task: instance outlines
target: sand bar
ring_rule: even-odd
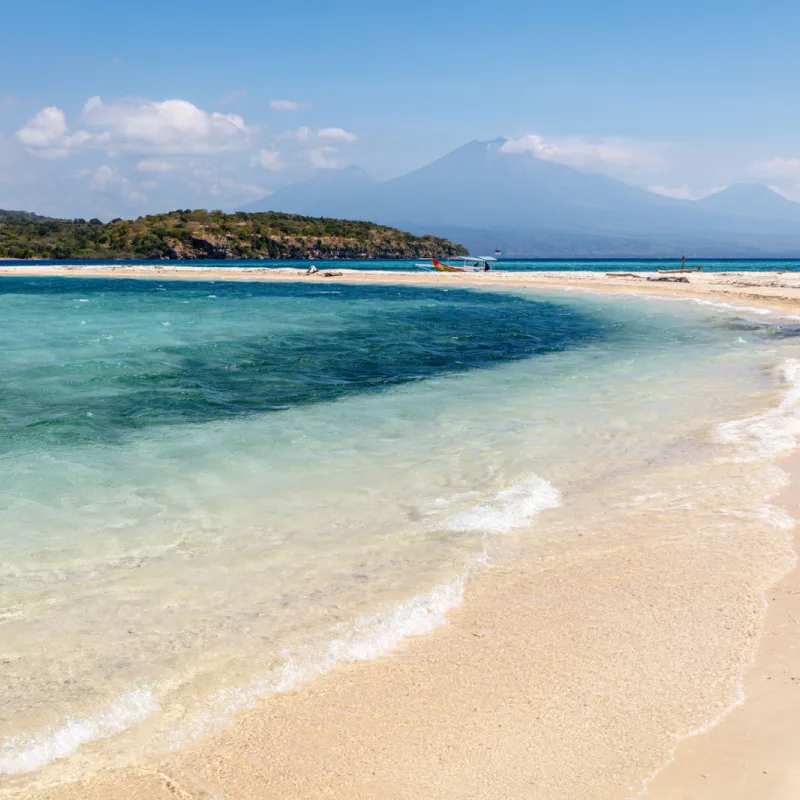
[[[341,269],[329,270],[342,274],[325,278],[324,271],[307,276],[304,269],[288,268],[253,268],[161,265],[53,265],[39,266],[31,262],[22,266],[0,266],[0,276],[37,276],[116,277],[197,280],[295,281],[334,282],[380,284],[405,284],[435,286],[463,286],[478,287],[501,286],[526,287],[539,289],[556,288],[584,289],[593,291],[711,299],[761,307],[791,313],[800,313],[800,272],[724,272],[690,273],[685,276],[689,283],[648,280],[663,277],[653,272],[629,273],[620,276],[587,271],[510,272],[499,270],[486,273],[451,274],[416,271],[394,271]]]
[[[800,579],[796,570],[773,586],[763,627],[747,623],[761,599],[758,592],[719,579],[703,565],[678,590],[670,576],[685,572],[687,551],[674,533],[654,543],[648,537],[624,554],[601,536],[571,559],[566,552],[543,551],[535,565],[493,567],[470,588],[474,599],[452,614],[450,624],[428,636],[412,640],[391,657],[341,668],[300,691],[274,697],[217,735],[163,760],[99,773],[91,778],[25,795],[42,798],[227,798],[542,798],[727,798],[795,798],[800,790],[800,732],[793,723],[800,708]],[[471,275],[342,271],[341,277],[306,276],[296,270],[109,266],[0,268],[0,274],[224,280],[307,280],[331,282],[553,288],[705,299],[800,315],[800,274],[748,273],[691,274],[688,284],[657,282],[594,273],[494,273]],[[739,704],[735,680],[721,668],[719,686],[694,668],[706,642],[714,642],[712,667],[735,663],[750,647],[755,657],[743,680],[745,702]],[[676,627],[697,603],[719,604],[721,596],[727,601],[688,634],[685,647],[676,649]],[[792,479],[779,503],[799,516],[800,460],[783,462]],[[603,530],[603,507],[587,505],[585,510]],[[719,629],[738,630],[729,651]],[[691,694],[694,705],[679,701]]]

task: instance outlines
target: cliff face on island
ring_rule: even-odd
[[[99,220],[58,220],[21,212],[0,212],[0,258],[21,259],[394,259],[441,257],[468,254],[464,248],[448,240],[431,236],[417,236],[392,228],[366,222],[310,217],[275,212],[226,214],[220,211],[178,210],[172,212],[130,220],[117,219],[105,224]]]

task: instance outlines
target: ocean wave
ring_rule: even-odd
[[[551,484],[539,476],[533,474],[497,493],[493,499],[452,515],[445,519],[443,526],[446,530],[457,531],[474,531],[488,533],[507,533],[511,530],[528,524],[533,517],[541,511],[559,506],[561,502],[561,493]]]
[[[730,461],[745,462],[772,458],[795,448],[800,430],[800,360],[790,359],[783,364],[783,375],[789,387],[780,404],[760,415],[719,424],[717,428],[718,439],[724,443],[738,445],[741,452]],[[781,573],[786,574],[798,564],[798,558],[794,548],[794,538],[790,533],[798,522],[786,510],[767,501],[788,482],[788,474],[776,466],[758,469],[764,493],[762,501],[745,510],[720,509],[721,513],[745,518],[756,519],[783,532],[789,557]],[[719,713],[682,734],[675,734],[665,761],[642,781],[640,791],[635,795],[636,799],[645,797],[652,781],[675,760],[679,745],[685,740],[708,733],[726,719],[729,714],[745,702],[744,676],[755,661],[758,650],[753,648],[750,658],[742,665],[729,702]],[[766,591],[759,589],[762,613],[766,613],[769,607]]]
[[[59,729],[40,732],[30,737],[13,737],[4,741],[0,747],[0,774],[17,775],[35,771],[57,760],[73,755],[81,746],[97,740],[107,738],[139,724],[160,707],[150,688],[144,687],[122,694],[97,714],[85,719],[70,719]]]
[[[717,437],[722,443],[739,445],[739,454],[731,460],[736,461],[748,461],[776,457],[795,448],[800,431],[800,360],[790,359],[783,364],[784,379],[790,386],[779,405],[761,414],[749,418],[722,423],[717,426]]]
[[[761,307],[730,303],[697,298],[691,299],[694,304],[712,307],[722,311],[746,312],[764,316],[772,315],[779,313],[772,310]]]
[[[252,708],[261,698],[294,690],[327,674],[343,664],[376,659],[397,649],[406,639],[432,632],[447,621],[447,615],[463,602],[465,584],[472,570],[489,559],[485,544],[489,536],[527,525],[540,511],[561,505],[561,493],[544,479],[532,474],[495,494],[491,499],[445,518],[438,526],[450,530],[483,532],[484,553],[468,562],[462,574],[387,610],[334,626],[326,636],[282,653],[283,663],[263,677],[217,695],[187,724],[169,736],[169,745],[176,749],[201,736],[224,728],[237,713]],[[161,707],[150,688],[140,688],[121,695],[98,713],[85,719],[70,719],[59,728],[7,739],[0,746],[0,774],[18,775],[35,771],[53,762],[73,755],[84,745],[122,733],[145,720]],[[467,492],[457,496],[461,500],[478,492]]]
[[[223,729],[239,712],[252,708],[261,698],[294,690],[333,671],[338,665],[375,659],[397,649],[406,639],[429,633],[446,623],[448,614],[462,603],[466,583],[472,570],[489,559],[485,546],[488,537],[525,525],[540,511],[560,505],[561,493],[544,479],[532,474],[495,494],[490,500],[449,516],[438,526],[453,530],[481,531],[485,548],[482,554],[468,562],[463,573],[387,610],[334,626],[327,635],[283,653],[283,663],[264,676],[234,689],[223,691],[209,701],[188,723],[169,735],[169,746],[182,747],[200,736]],[[98,713],[85,719],[69,719],[60,728],[7,738],[0,746],[0,774],[16,775],[33,772],[53,762],[73,755],[84,745],[122,733],[142,722],[161,708],[152,690],[145,687],[122,694]],[[478,492],[465,492],[450,500],[464,499]],[[450,503],[443,501],[438,505],[446,507]]]
[[[484,551],[469,563],[463,574],[424,593],[417,595],[387,611],[359,618],[352,623],[339,625],[330,632],[331,638],[325,643],[316,642],[285,653],[283,666],[265,677],[221,694],[213,700],[193,726],[173,736],[172,747],[181,747],[191,740],[223,727],[238,713],[253,707],[260,698],[294,690],[346,663],[372,660],[396,650],[404,640],[431,632],[447,622],[447,614],[462,603],[466,582],[472,570],[488,560],[487,537],[494,533],[504,533],[529,523],[538,512],[561,505],[561,493],[551,484],[533,473],[509,487],[496,493],[491,501],[452,515],[438,526],[451,530],[483,532]],[[439,498],[435,505],[447,505],[456,499]],[[464,498],[476,492],[464,492],[455,497]]]
[[[265,677],[217,695],[189,729],[185,729],[172,737],[172,746],[178,748],[197,737],[222,728],[238,713],[253,707],[261,698],[294,690],[330,672],[342,664],[371,660],[394,651],[405,639],[431,632],[446,622],[447,614],[461,604],[468,572],[421,594],[417,595],[387,611],[359,618],[352,623],[339,625],[331,631],[332,638],[325,643],[310,644],[284,653],[284,666]]]

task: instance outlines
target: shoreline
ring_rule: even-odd
[[[800,764],[796,761],[800,747],[800,734],[793,722],[800,713],[800,565],[796,564],[791,571],[764,593],[767,607],[760,634],[758,651],[743,672],[741,683],[741,701],[702,731],[678,741],[672,757],[648,782],[641,796],[650,800],[692,800],[696,798],[719,798],[723,800],[750,800],[756,797],[766,800],[793,800],[800,795]],[[800,455],[796,451],[784,460],[790,481],[776,501],[796,519],[800,521]],[[800,539],[796,528],[792,536],[796,553]]]
[[[498,271],[462,274],[397,271],[338,269],[336,276],[324,277],[323,271],[308,276],[303,269],[288,268],[173,266],[107,264],[103,265],[0,266],[0,277],[47,277],[124,278],[170,280],[337,283],[381,285],[408,285],[475,288],[498,287],[587,290],[591,292],[721,301],[753,306],[779,313],[800,314],[800,272],[712,272],[687,274],[688,283],[648,280],[659,276],[653,273],[629,273],[618,275],[586,271],[514,272]]]
[[[425,670],[450,670],[463,680],[478,680],[463,664],[473,658],[490,670],[492,653],[475,653],[476,645],[515,631],[521,620],[533,623],[526,594],[531,578],[491,568],[481,588],[498,601],[486,608],[462,607],[451,614],[452,624],[403,647],[389,658],[338,667],[334,676],[324,676],[297,693],[271,697],[269,707],[247,713],[228,730],[179,755],[171,765],[142,766],[114,775],[102,775],[78,787],[68,784],[35,796],[43,798],[169,797],[213,797],[218,787],[231,781],[230,755],[238,756],[238,768],[261,756],[265,738],[286,737],[286,743],[270,742],[270,751],[286,769],[300,752],[300,764],[319,773],[303,780],[303,771],[280,775],[274,786],[261,765],[241,777],[230,797],[282,797],[365,796],[364,791],[392,798],[406,798],[421,788],[412,782],[399,789],[354,767],[360,778],[344,775],[329,759],[352,757],[342,737],[352,731],[345,724],[374,733],[369,723],[377,723],[367,700],[380,704],[387,671],[393,671],[392,686],[402,683],[410,693],[424,691]],[[611,794],[605,789],[581,796],[603,798],[637,796],[666,800],[697,798],[749,798],[755,796],[780,799],[797,796],[800,773],[791,762],[800,738],[783,719],[794,719],[785,709],[800,709],[800,573],[796,566],[766,593],[770,603],[757,632],[755,659],[744,668],[744,702],[676,742],[670,761],[656,767],[643,792]],[[168,269],[132,272],[124,268],[48,267],[52,275],[221,280],[310,280],[330,282],[551,289],[722,301],[782,314],[800,314],[800,274],[751,273],[691,275],[689,284],[648,282],[607,276],[600,273],[502,273],[455,276],[420,273],[358,272],[335,278],[307,277],[295,270],[265,270],[255,277],[249,269],[234,277],[224,269],[172,273]],[[451,782],[430,786],[431,796],[518,797],[487,781],[477,794],[465,790],[484,781],[475,764],[465,769],[473,783],[463,783],[461,793],[454,790],[464,778],[446,761],[441,762],[442,777],[430,772],[429,779]],[[309,748],[297,748],[296,732],[286,725],[294,720],[313,742],[326,715],[317,716],[320,708],[345,719],[326,733],[328,752],[317,755]],[[413,739],[412,709],[394,709],[394,736],[408,748],[413,760],[422,758]],[[800,480],[800,457],[785,459],[791,482],[776,503],[800,516],[794,494]],[[518,668],[511,682],[516,694],[524,699],[526,674]],[[498,612],[508,616],[508,601],[519,614],[517,621],[503,621]],[[520,642],[502,641],[502,652],[513,652]],[[337,778],[327,788],[320,785],[319,774]],[[504,731],[522,750],[531,744]],[[494,724],[507,730],[509,721],[498,714]],[[444,742],[444,749],[456,752],[460,742]],[[456,707],[440,713],[477,713]],[[486,585],[500,573],[502,587]],[[491,748],[491,738],[480,737],[483,746]],[[360,708],[353,708],[352,696],[360,698]],[[487,684],[481,692],[502,691]],[[513,770],[512,753],[503,758]],[[29,275],[42,275],[42,269],[31,268]],[[333,784],[341,793],[328,793]],[[360,753],[374,759],[377,753]],[[524,652],[517,653],[524,666]]]
[[[668,692],[643,704],[626,695],[615,675],[593,674],[578,688],[555,680],[564,670],[574,675],[576,652],[553,634],[555,621],[566,627],[566,640],[606,652],[605,664],[615,657],[635,661],[644,651],[657,662],[665,656],[658,629],[668,619],[680,619],[681,598],[676,597],[668,577],[682,566],[683,552],[663,552],[664,562],[639,575],[645,562],[611,557],[601,549],[575,557],[566,574],[552,568],[551,561],[564,553],[544,555],[536,572],[507,566],[490,567],[471,588],[472,597],[449,614],[448,624],[420,637],[412,637],[390,655],[366,662],[346,663],[297,690],[268,697],[225,729],[178,752],[23,796],[40,800],[153,800],[192,799],[261,800],[385,797],[396,800],[424,797],[485,799],[558,798],[688,800],[786,800],[796,797],[796,783],[786,784],[786,776],[798,778],[794,758],[800,737],[792,724],[798,689],[791,670],[782,669],[765,709],[763,693],[751,693],[753,684],[777,672],[772,652],[764,654],[765,637],[774,634],[777,647],[789,652],[798,638],[774,623],[782,612],[774,603],[739,643],[755,653],[751,662],[743,665],[744,702],[737,703],[739,676],[719,696],[718,687],[694,707],[699,715],[682,736],[644,726],[642,741],[614,737],[632,718],[671,714]],[[716,619],[700,629],[688,629],[692,639],[667,672],[674,681],[718,623]],[[668,618],[642,618],[644,594],[653,583],[666,589]],[[643,628],[627,655],[605,645],[613,626],[634,624]],[[567,716],[585,713],[588,745],[558,726],[564,705]],[[619,749],[612,764],[597,758],[592,739],[610,737]],[[633,600],[604,621],[610,592],[630,592]],[[767,593],[771,601],[786,585],[800,586],[796,567]],[[763,599],[743,593],[736,596],[745,611],[760,607]],[[721,621],[743,619],[732,603]],[[689,594],[703,597],[703,578],[691,585]],[[800,597],[786,590],[795,614],[800,613]],[[531,680],[542,666],[550,666],[539,685]],[[538,595],[552,608],[542,621]],[[670,685],[657,670],[644,679]],[[550,723],[541,731],[539,713]],[[531,737],[538,731],[554,741]]]

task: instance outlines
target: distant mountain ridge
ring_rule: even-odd
[[[533,157],[530,153],[504,152],[504,139],[471,142],[408,174],[386,181],[374,181],[361,171],[321,171],[315,178],[281,189],[270,196],[242,207],[246,210],[270,210],[375,221],[418,232],[424,230],[461,241],[473,252],[498,247],[508,255],[537,257],[670,256],[686,251],[711,256],[800,255],[800,206],[761,186],[735,186],[697,202],[670,198],[628,184],[604,174],[584,172],[565,165]]]
[[[723,190],[696,201],[697,206],[720,213],[763,218],[786,219],[800,222],[800,205],[784,197],[769,187],[762,184],[735,183]]]

